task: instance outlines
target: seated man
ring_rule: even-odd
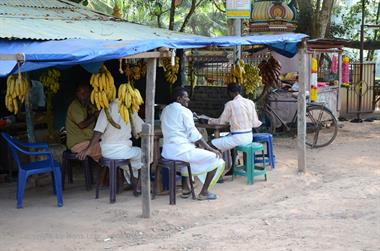
[[[209,124],[230,124],[230,129],[231,133],[227,136],[211,140],[211,144],[221,151],[223,152],[234,148],[239,145],[244,145],[252,142],[253,137],[252,132],[252,128],[256,128],[261,125],[255,108],[255,104],[251,100],[244,98],[240,95],[241,91],[241,85],[234,83],[230,83],[227,88],[228,95],[232,100],[226,103],[224,110],[219,119],[215,119],[211,118],[208,121]]]
[[[216,199],[216,195],[207,190],[214,186],[222,173],[224,169],[224,162],[221,157],[221,153],[211,147],[203,140],[201,135],[195,126],[193,118],[193,113],[187,108],[190,100],[188,94],[184,88],[177,88],[173,90],[173,102],[164,108],[161,115],[161,124],[164,143],[163,145],[162,156],[167,159],[189,162],[191,167],[192,175],[197,176],[203,184],[203,186],[198,196],[198,200],[209,200]],[[183,180],[183,196],[190,195],[188,185]],[[182,175],[187,176],[187,169],[181,170]],[[196,148],[196,144],[199,145],[205,149]]]
[[[104,158],[113,159],[129,159],[134,172],[133,176],[137,177],[137,170],[141,169],[142,165],[141,158],[141,149],[138,147],[133,147],[131,139],[133,133],[137,135],[141,133],[143,121],[136,113],[133,113],[128,124],[121,117],[118,110],[118,99],[115,99],[109,106],[108,110],[114,122],[120,125],[120,129],[115,128],[108,120],[104,109],[102,109],[97,120],[90,143],[86,149],[79,153],[79,158],[84,159],[86,155],[89,155],[100,141],[101,153]],[[128,166],[121,166],[120,168],[124,169],[124,174],[126,179],[129,184],[133,184],[130,180]],[[133,123],[133,127],[134,131],[133,132],[131,123]],[[139,179],[138,183],[140,183]]]
[[[91,104],[89,99],[90,95],[90,87],[85,84],[79,84],[76,90],[76,97],[71,103],[68,108],[66,120],[66,127],[67,135],[66,144],[69,149],[74,153],[78,153],[82,151],[88,147],[91,138],[93,133],[93,129],[95,125],[95,122],[99,113],[93,105]],[[94,159],[95,161],[99,161],[101,155],[100,144],[95,144],[91,151],[88,155]]]

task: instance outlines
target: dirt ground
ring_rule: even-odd
[[[177,198],[177,206],[169,206],[167,196],[160,196],[152,202],[152,219],[141,219],[141,198],[135,198],[129,190],[118,195],[116,204],[108,204],[108,190],[101,191],[101,199],[94,200],[94,190],[85,192],[83,180],[77,180],[64,191],[64,207],[60,208],[55,207],[55,198],[50,187],[31,188],[26,191],[23,209],[15,209],[16,183],[0,184],[0,250],[211,250],[380,250],[380,121],[369,123],[355,124],[344,122],[335,142],[326,148],[307,151],[308,170],[304,175],[297,175],[296,140],[287,138],[275,138],[276,169],[268,172],[268,181],[264,182],[262,178],[256,178],[254,185],[248,186],[243,178],[237,178],[231,182],[228,178],[224,184],[218,184],[213,190],[220,197],[215,201],[197,201]]]

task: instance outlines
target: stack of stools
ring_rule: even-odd
[[[83,167],[85,180],[86,190],[90,190],[93,182],[93,174],[91,166],[89,162],[89,157],[87,157],[83,160],[79,160],[76,153],[71,152],[70,150],[67,150],[63,152],[62,157],[62,188],[64,189],[66,173],[68,177],[68,181],[71,185],[73,182],[73,172],[72,167],[70,164],[71,161],[79,161]]]
[[[120,181],[119,183],[118,175],[119,167],[124,165],[128,165],[131,175],[131,181],[133,186],[134,186],[138,185],[133,182],[133,174],[131,165],[129,160],[127,159],[113,159],[101,158],[100,162],[102,166],[108,167],[109,171],[109,176],[110,198],[110,203],[114,203],[116,200],[116,195],[119,191],[119,187]],[[100,198],[99,197],[99,191],[101,175],[100,174],[100,169],[97,175],[96,194],[96,199]],[[135,191],[135,186],[134,189]]]
[[[273,134],[265,133],[257,133],[253,134],[253,142],[258,142],[264,144],[266,144],[266,152],[264,155],[260,156],[256,156],[257,160],[260,160],[262,157],[265,161],[265,163],[269,163],[272,169],[276,168],[275,167],[275,156],[273,152],[272,135]]]
[[[262,154],[264,154],[264,146],[260,143],[253,142],[247,145],[237,146],[235,149],[233,156],[233,176],[243,176],[247,177],[247,184],[253,184],[254,176],[264,176],[267,181],[265,162],[263,159],[261,163],[263,166],[259,166],[257,162],[255,157],[257,152],[261,151]],[[243,165],[236,165],[236,158],[239,151],[245,153],[245,156]]]
[[[161,157],[158,162],[156,173],[156,174],[159,173],[161,168],[169,168],[169,199],[170,205],[175,205],[176,203],[176,177],[177,171],[180,171],[182,167],[187,167],[189,180],[192,196],[193,199],[195,199],[195,194],[193,185],[192,176],[190,165],[188,162],[183,162],[183,161],[164,159],[166,158]],[[159,180],[158,181],[157,176],[155,182],[156,182],[155,187],[157,187]],[[156,189],[154,189],[154,192],[156,193]],[[155,194],[153,195],[155,198]]]

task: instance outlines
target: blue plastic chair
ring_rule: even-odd
[[[13,157],[16,162],[18,168],[18,172],[17,199],[17,208],[22,208],[22,202],[26,183],[27,179],[30,175],[51,172],[53,176],[53,186],[54,192],[57,197],[57,207],[63,207],[62,189],[61,172],[60,167],[58,162],[54,161],[52,154],[48,149],[48,144],[44,143],[37,143],[33,144],[25,143],[19,141],[11,137],[6,133],[2,132],[1,135],[9,145]],[[33,156],[47,156],[47,159],[24,164],[22,164],[17,153],[19,152],[26,155]],[[30,148],[43,150],[44,151],[33,152],[23,149],[24,148]]]

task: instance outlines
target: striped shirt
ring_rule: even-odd
[[[248,99],[244,98],[240,95],[237,95],[234,99],[226,103],[224,110],[220,117],[217,119],[209,119],[208,124],[230,124],[230,132],[248,131],[254,128],[259,127],[262,123],[259,121],[254,102]]]

